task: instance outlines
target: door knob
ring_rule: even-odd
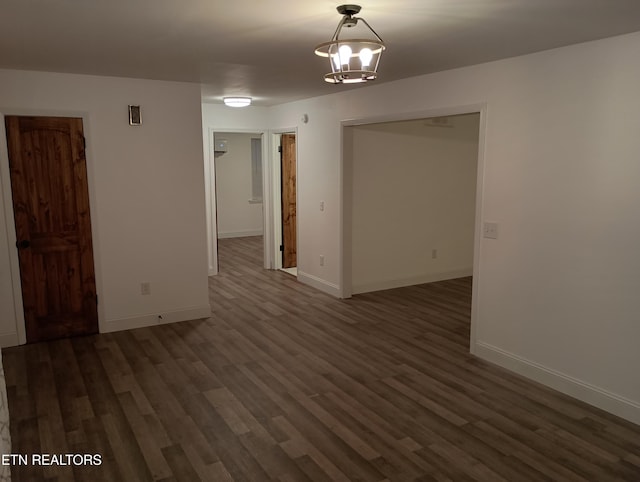
[[[31,241],[27,240],[16,241],[16,245],[18,249],[22,249],[30,247],[30,242]]]

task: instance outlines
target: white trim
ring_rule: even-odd
[[[269,140],[268,135],[270,131],[266,129],[253,129],[227,128],[208,126],[208,136],[205,162],[209,173],[209,198],[206,202],[209,209],[208,256],[209,260],[208,267],[208,276],[217,275],[218,271],[217,240],[219,236],[217,232],[217,201],[214,144],[215,133],[226,133],[253,134],[260,137],[262,141],[263,192],[263,231],[265,235],[263,241],[263,267],[268,269],[271,264],[270,231],[269,212],[267,205],[270,193],[267,173],[269,150]]]
[[[263,235],[263,230],[246,230],[248,231],[226,232],[227,233],[218,232],[218,239],[229,238],[246,237],[255,236],[259,236]]]
[[[532,380],[536,381],[570,396],[628,420],[636,424],[640,424],[640,404],[634,401],[585,382],[576,378],[511,353],[486,343],[478,341],[473,351],[478,357],[500,366]]]
[[[271,251],[272,261],[271,268],[277,270],[282,268],[282,256],[279,247],[282,243],[282,230],[281,201],[281,166],[279,148],[281,145],[281,133],[277,132],[270,132],[270,162],[269,166],[270,188],[270,202],[266,203],[270,212],[271,232]]]
[[[108,320],[103,324],[101,331],[103,333],[139,328],[183,321],[209,318],[211,315],[211,309],[209,305],[200,305],[202,306],[191,307],[159,313],[148,314],[125,318]]]
[[[482,240],[481,230],[482,222],[482,216],[484,211],[485,171],[486,127],[487,126],[488,104],[481,105],[479,110],[480,114],[477,163],[476,204],[474,234],[474,247],[473,270],[472,291],[471,312],[470,335],[470,353],[475,354],[475,349],[479,322],[480,324],[479,305],[480,282],[482,277],[481,262],[481,253],[480,249]]]
[[[10,176],[10,169],[8,159],[8,148],[6,138],[5,115],[13,115],[3,108],[0,115],[0,158],[2,158],[0,165],[0,179],[3,195],[1,200],[4,207],[6,233],[10,270],[11,286],[12,292],[14,317],[16,332],[15,345],[26,343],[26,335],[19,263],[17,249],[12,249],[16,244],[17,238],[16,236]],[[12,346],[2,344],[2,346]]]
[[[262,159],[263,189],[262,207],[263,215],[263,269],[274,269],[273,244],[273,212],[271,204],[273,195],[272,190],[271,155],[271,148],[272,138],[271,131],[264,131],[262,135]]]
[[[339,136],[340,147],[339,188],[339,215],[338,234],[340,242],[338,257],[338,265],[340,297],[344,299],[350,298],[352,294],[352,208],[353,182],[353,132],[351,131],[348,137],[349,143],[345,144],[345,128],[349,126],[342,121]],[[348,156],[344,151],[348,149]]]
[[[368,283],[353,286],[352,290],[352,294],[358,294],[384,290],[440,281],[472,276],[473,272],[472,268],[461,269],[438,273],[423,274],[419,276]]]
[[[215,131],[213,127],[208,128],[206,153],[206,166],[205,175],[208,171],[208,179],[205,180],[208,182],[208,199],[204,199],[209,212],[208,221],[208,229],[207,237],[208,244],[207,248],[208,254],[208,276],[212,276],[217,275],[218,271],[217,246],[217,215],[216,182],[215,172],[214,135]]]
[[[341,298],[341,293],[338,285],[327,281],[310,274],[305,273],[298,269],[297,277],[298,281],[304,284],[308,285],[321,291],[337,298]]]
[[[435,117],[453,116],[454,115],[479,113],[487,106],[486,101],[477,103],[465,105],[444,107],[425,110],[405,112],[387,114],[362,118],[349,119],[341,121],[341,126],[357,126],[380,123],[402,121],[417,120]]]
[[[4,205],[6,230],[9,249],[10,273],[12,284],[17,340],[17,344],[26,344],[26,332],[18,254],[16,250],[10,248],[16,244],[16,236],[9,165],[8,160],[8,149],[6,141],[6,129],[4,119],[5,115],[50,117],[74,117],[82,119],[83,127],[83,134],[86,142],[85,153],[91,224],[96,295],[102,299],[102,281],[101,260],[98,229],[98,217],[95,211],[97,203],[95,196],[94,168],[93,164],[95,157],[92,150],[92,140],[90,118],[90,114],[84,111],[53,109],[32,109],[6,108],[0,107],[0,179],[3,194],[2,201]],[[104,307],[99,303],[97,307],[98,325],[100,331],[104,318]]]

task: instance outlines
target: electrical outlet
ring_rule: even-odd
[[[319,258],[319,262],[320,266],[324,266],[324,255],[320,255]]]
[[[325,203],[324,201],[320,201],[320,211],[323,212],[325,208]]]
[[[484,238],[493,239],[497,239],[498,237],[498,225],[497,223],[489,222],[485,222],[483,225],[483,236]]]
[[[140,284],[140,289],[141,295],[150,295],[150,283],[148,282],[144,282]]]

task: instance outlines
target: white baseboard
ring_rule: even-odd
[[[16,333],[7,333],[3,334],[0,334],[0,346],[1,348],[17,346],[19,345],[18,334]]]
[[[204,305],[200,306],[185,308],[184,309],[143,315],[127,318],[108,320],[100,325],[100,332],[105,333],[124,330],[163,324],[196,319],[208,318],[211,314],[211,309],[209,305]]]
[[[577,399],[623,418],[636,424],[640,424],[640,403],[618,395],[580,380],[508,352],[484,342],[476,342],[472,352],[479,357],[521,375],[536,381]]]
[[[369,283],[354,284],[352,288],[352,294],[366,293],[370,292],[397,288],[452,279],[472,276],[473,272],[473,268],[466,268],[464,269],[455,270],[444,272],[424,274],[419,276],[381,281]]]
[[[299,282],[306,284],[326,293],[335,297],[339,298],[341,294],[338,285],[334,284],[312,275],[303,272],[298,269],[297,278]]]
[[[251,230],[247,231],[227,232],[218,232],[217,236],[220,239],[229,238],[244,237],[259,236],[263,235],[263,230]]]

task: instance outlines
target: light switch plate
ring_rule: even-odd
[[[483,236],[484,238],[493,239],[497,239],[498,237],[498,224],[493,222],[485,222],[483,225]]]

